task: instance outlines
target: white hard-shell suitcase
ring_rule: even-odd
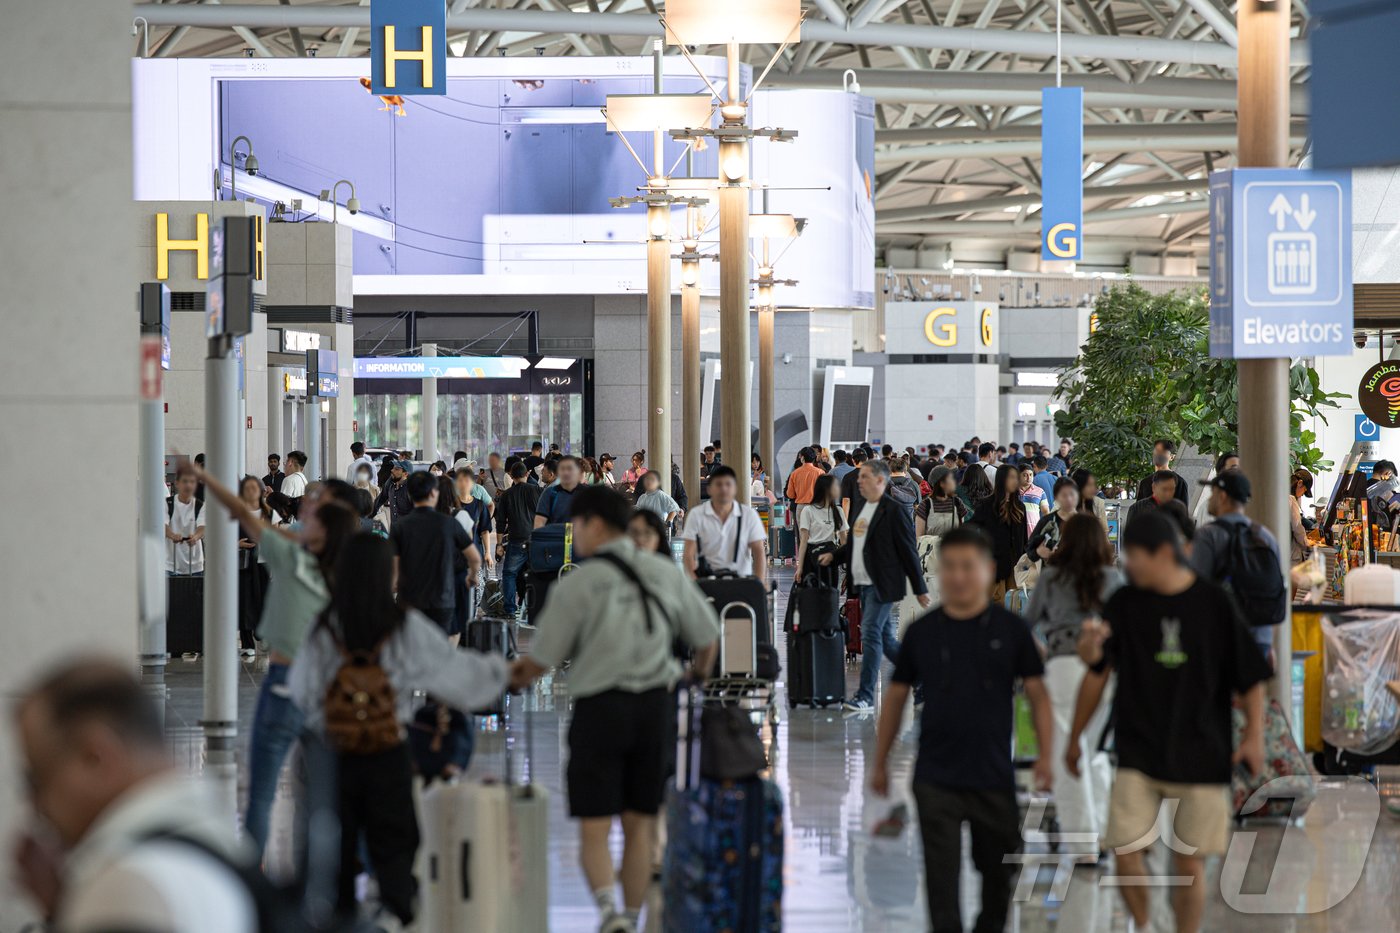
[[[421,881],[423,929],[433,932],[468,931],[472,933],[537,933],[548,929],[547,790],[529,780],[513,782],[510,747],[506,751],[505,782],[436,783],[422,793],[421,821],[424,855]],[[530,715],[521,713],[525,720],[526,763],[530,762],[532,741]]]

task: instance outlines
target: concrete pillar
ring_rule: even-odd
[[[268,454],[275,452],[285,457],[286,451],[282,449],[284,434],[283,405],[284,395],[284,370],[280,367],[269,367],[267,371],[266,409],[267,439],[264,450],[256,451],[251,455],[254,459],[261,457],[256,464],[250,462],[250,467],[254,468],[253,475],[262,476],[265,469],[265,459]],[[263,469],[257,469],[257,465],[261,465]]]
[[[420,437],[420,443],[424,459],[430,463],[438,459],[438,405],[437,380],[434,376],[422,379]],[[422,356],[426,358],[437,358],[437,345],[432,343],[424,343],[422,347]]]
[[[1241,0],[1237,14],[1238,34],[1239,166],[1244,167],[1286,167],[1289,156],[1288,139],[1291,85],[1289,63],[1291,0]],[[1280,543],[1289,540],[1288,480],[1290,461],[1290,359],[1239,360],[1239,447],[1243,470],[1251,480],[1253,496],[1247,510],[1252,518],[1271,529]],[[1291,625],[1284,623],[1275,632],[1276,675],[1272,683],[1272,693],[1284,710],[1292,710],[1291,651]],[[1287,570],[1288,549],[1280,547],[1281,557]]]
[[[4,557],[0,562],[4,650],[0,652],[0,704],[8,711],[20,692],[57,659],[100,652],[135,666],[137,654],[138,409],[139,347],[135,267],[130,90],[131,7],[120,4],[83,4],[81,30],[73,30],[74,8],[65,4],[7,3],[0,49],[9,79],[0,85],[0,178],[11,222],[0,228],[0,281],[4,281],[6,338],[0,342],[0,422],[15,441],[0,453],[0,465],[10,477],[34,473],[26,458],[41,449],[73,466],[75,453],[88,446],[100,451],[100,467],[84,471],[82,497],[23,493],[12,496],[6,507]],[[27,825],[21,765],[11,714],[0,715],[0,851],[14,852],[14,832]],[[38,919],[7,873],[0,873],[0,929],[18,929]]]
[[[684,281],[681,294],[682,384],[682,455],[681,469],[682,481],[692,503],[698,504],[700,500],[700,460],[703,443],[700,424],[701,410],[701,383],[703,375],[700,356],[700,292],[698,284],[698,260],[694,264],[695,285]]]
[[[774,376],[774,306],[770,303],[758,307],[758,358],[757,362],[759,389],[758,422],[760,457],[769,476],[774,478],[772,482],[777,482],[774,428]],[[749,470],[749,463],[747,459],[742,465],[742,470]],[[736,471],[741,469],[738,464],[733,464]],[[781,492],[781,488],[776,488],[774,492]],[[748,475],[741,471],[741,477]]]
[[[672,457],[671,446],[672,410],[671,262],[669,236],[670,206],[653,206],[649,207],[647,257],[648,293],[647,355],[648,359],[647,416],[647,443],[649,468],[661,471],[663,491],[668,491]]]

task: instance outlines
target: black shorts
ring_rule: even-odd
[[[435,623],[449,636],[463,634],[464,628],[458,627],[457,614],[455,608],[446,608],[436,607],[434,608],[421,608],[419,611]]]
[[[574,819],[613,816],[626,811],[656,815],[664,796],[664,786],[674,758],[675,708],[670,691],[660,688],[640,693],[612,690],[576,701],[569,733],[570,756],[567,771],[570,813]]]

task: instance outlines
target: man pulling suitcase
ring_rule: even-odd
[[[673,727],[674,707],[671,692],[682,672],[671,648],[677,638],[694,650],[692,676],[709,670],[716,657],[718,626],[712,606],[667,557],[638,550],[625,533],[632,509],[626,497],[604,486],[582,486],[572,495],[572,545],[577,556],[590,559],[557,581],[541,616],[530,654],[517,661],[512,670],[513,687],[524,688],[550,669],[570,660],[569,687],[575,701],[567,776],[570,814],[580,821],[581,862],[601,915],[601,933],[634,933],[655,863],[656,817],[662,802]],[[614,819],[620,817],[624,835],[621,908],[616,901],[614,866],[608,842]]]

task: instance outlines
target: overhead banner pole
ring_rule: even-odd
[[[1062,86],[1061,34],[1061,0],[1056,0],[1056,86],[1042,89],[1041,254],[1043,261],[1081,261],[1083,256],[1083,88]]]

